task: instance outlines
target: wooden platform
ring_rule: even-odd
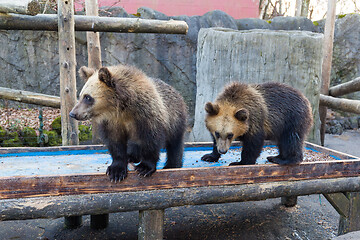
[[[227,166],[230,162],[240,160],[241,145],[236,146],[217,163],[207,163],[200,160],[202,155],[211,151],[210,143],[201,144],[187,144],[184,156],[184,168],[176,169],[159,170],[148,178],[139,177],[134,171],[130,171],[127,178],[119,183],[110,182],[105,173],[106,168],[111,162],[111,158],[106,151],[103,146],[77,146],[71,147],[0,149],[0,220],[13,220],[39,218],[55,218],[65,216],[98,215],[116,212],[137,210],[142,211],[143,219],[148,219],[146,212],[155,209],[154,218],[161,218],[163,209],[176,206],[243,201],[263,200],[269,198],[283,197],[284,203],[291,198],[296,204],[296,196],[310,194],[323,193],[329,199],[345,220],[348,219],[352,226],[343,232],[358,230],[359,224],[353,224],[353,218],[349,219],[358,209],[353,209],[357,200],[354,192],[360,192],[360,159],[349,155],[308,143],[306,145],[307,149],[331,155],[334,160],[309,162],[294,166],[282,166],[261,162],[267,156],[262,156],[259,160],[261,164],[246,166]],[[158,166],[161,168],[165,160],[164,153]]]

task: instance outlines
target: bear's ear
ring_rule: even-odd
[[[86,82],[88,79],[89,78],[95,73],[95,70],[93,68],[85,67],[87,66],[82,66],[79,70],[78,72],[81,79]]]
[[[207,102],[205,106],[205,111],[210,115],[217,115],[219,113],[219,109],[220,109],[218,105],[216,104],[210,103],[212,102]]]
[[[235,113],[234,117],[240,121],[246,121],[248,119],[249,113],[247,109],[240,109]]]
[[[104,67],[100,68],[100,69],[98,73],[99,80],[105,83],[108,87],[113,88],[115,88],[115,83],[114,85],[113,79],[110,72],[108,68]]]

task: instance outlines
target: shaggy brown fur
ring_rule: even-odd
[[[277,83],[270,83],[249,85],[236,82],[229,84],[213,103],[208,102],[205,107],[207,114],[205,122],[208,129],[212,135],[214,142],[213,152],[202,157],[203,161],[217,161],[222,153],[226,153],[234,139],[238,138],[243,141],[243,146],[241,162],[236,162],[231,164],[254,164],[261,151],[265,139],[273,140],[278,144],[280,154],[275,157],[269,157],[268,160],[280,164],[296,164],[302,162],[302,149],[305,138],[312,124],[312,115],[310,103],[303,94],[295,89],[283,84]]]
[[[148,176],[155,172],[160,150],[164,146],[167,150],[167,161],[166,168],[182,167],[183,138],[186,125],[187,112],[184,100],[174,88],[160,80],[147,77],[140,69],[126,65],[106,67],[96,71],[83,66],[79,71],[80,76],[87,81],[80,94],[79,102],[71,112],[71,116],[79,120],[92,119],[99,124],[104,142],[108,147],[113,160],[107,171],[111,180],[118,181],[124,179],[127,173],[127,162],[141,163],[135,167],[141,175]]]

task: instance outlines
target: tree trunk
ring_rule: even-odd
[[[360,101],[358,100],[352,100],[348,99],[338,98],[333,97],[320,94],[320,106],[327,107],[334,109],[341,110],[341,111],[355,113],[360,114]]]
[[[360,91],[360,77],[350,81],[330,88],[329,91],[329,95],[335,97],[340,96],[358,91]]]

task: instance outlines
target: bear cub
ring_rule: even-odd
[[[278,83],[250,84],[245,84],[237,82],[233,82],[227,86],[219,95],[214,103],[209,102],[204,106],[207,113],[205,121],[207,128],[211,134],[214,142],[212,153],[203,156],[201,160],[212,162],[217,162],[221,154],[225,154],[231,146],[232,141],[236,138],[243,142],[243,148],[241,154],[241,161],[232,163],[229,165],[240,165],[255,164],[261,152],[265,139],[274,141],[278,147],[280,155],[268,157],[268,161],[283,165],[288,165],[299,164],[303,159],[303,144],[311,126],[313,120],[311,107],[309,102],[301,92],[287,85]]]
[[[97,70],[83,66],[79,71],[80,77],[86,82],[79,95],[79,100],[70,113],[70,117],[81,121],[91,119],[97,123],[102,140],[107,147],[112,158],[112,163],[106,171],[111,181],[120,181],[127,177],[127,163],[138,163],[135,168],[141,176],[149,176],[155,172],[161,148],[167,148],[167,161],[164,168],[182,168],[183,144],[184,133],[186,128],[187,110],[186,105],[182,97],[173,87],[158,79],[151,78],[135,67],[124,65],[115,66],[103,67]]]

